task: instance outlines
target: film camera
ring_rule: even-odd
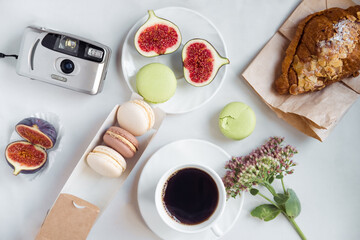
[[[66,88],[89,94],[96,94],[101,91],[106,75],[111,52],[110,48],[102,44],[72,35],[43,28],[33,27],[32,26],[25,29],[21,43],[16,70],[19,75],[42,81]]]

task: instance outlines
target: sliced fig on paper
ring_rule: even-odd
[[[57,134],[56,130],[53,125],[46,121],[42,119],[33,117],[28,117],[30,118],[26,118],[19,122],[16,126],[16,130],[20,136],[27,140],[31,143],[35,145],[38,145],[46,149],[50,149],[54,146],[56,142]]]
[[[192,39],[185,44],[182,51],[182,56],[184,73],[184,77],[187,82],[194,86],[198,86],[198,87],[207,85],[212,82],[216,75],[219,69],[224,65],[229,63],[229,59],[221,56],[211,44],[207,41],[203,39]]]
[[[134,41],[136,50],[142,55],[146,57],[152,57],[160,55],[172,53],[178,49],[181,43],[181,34],[179,28],[173,23],[168,20],[161,18],[156,16],[153,10],[148,10],[149,16],[147,20],[138,30],[135,35]]]
[[[21,172],[31,173],[35,172],[39,170],[43,167],[46,162],[47,158],[47,153],[42,147],[38,146],[26,141],[19,141],[11,143],[6,147],[5,154],[8,163],[14,168],[13,175],[17,175]]]

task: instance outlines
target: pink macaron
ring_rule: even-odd
[[[135,136],[130,133],[127,131],[119,127],[111,126],[105,133],[103,137],[105,144],[119,152],[122,156],[126,158],[130,158],[133,157],[137,150],[139,145],[138,141]]]

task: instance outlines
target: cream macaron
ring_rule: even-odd
[[[155,115],[153,110],[150,105],[145,102],[146,101],[135,99],[137,100],[132,100],[125,103],[120,106],[117,112],[117,120],[120,127],[126,130],[131,133],[135,136],[141,136],[153,127],[155,120]]]
[[[102,145],[97,146],[88,154],[86,159],[89,166],[96,172],[103,176],[113,178],[120,177],[123,172],[125,171],[126,167],[126,162],[122,155],[113,149],[109,147]]]

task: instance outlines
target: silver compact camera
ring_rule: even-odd
[[[89,94],[96,94],[101,91],[106,75],[111,52],[110,48],[102,44],[72,35],[43,28],[33,27],[32,26],[25,29],[21,43],[16,70],[19,75],[42,81],[66,88]]]

